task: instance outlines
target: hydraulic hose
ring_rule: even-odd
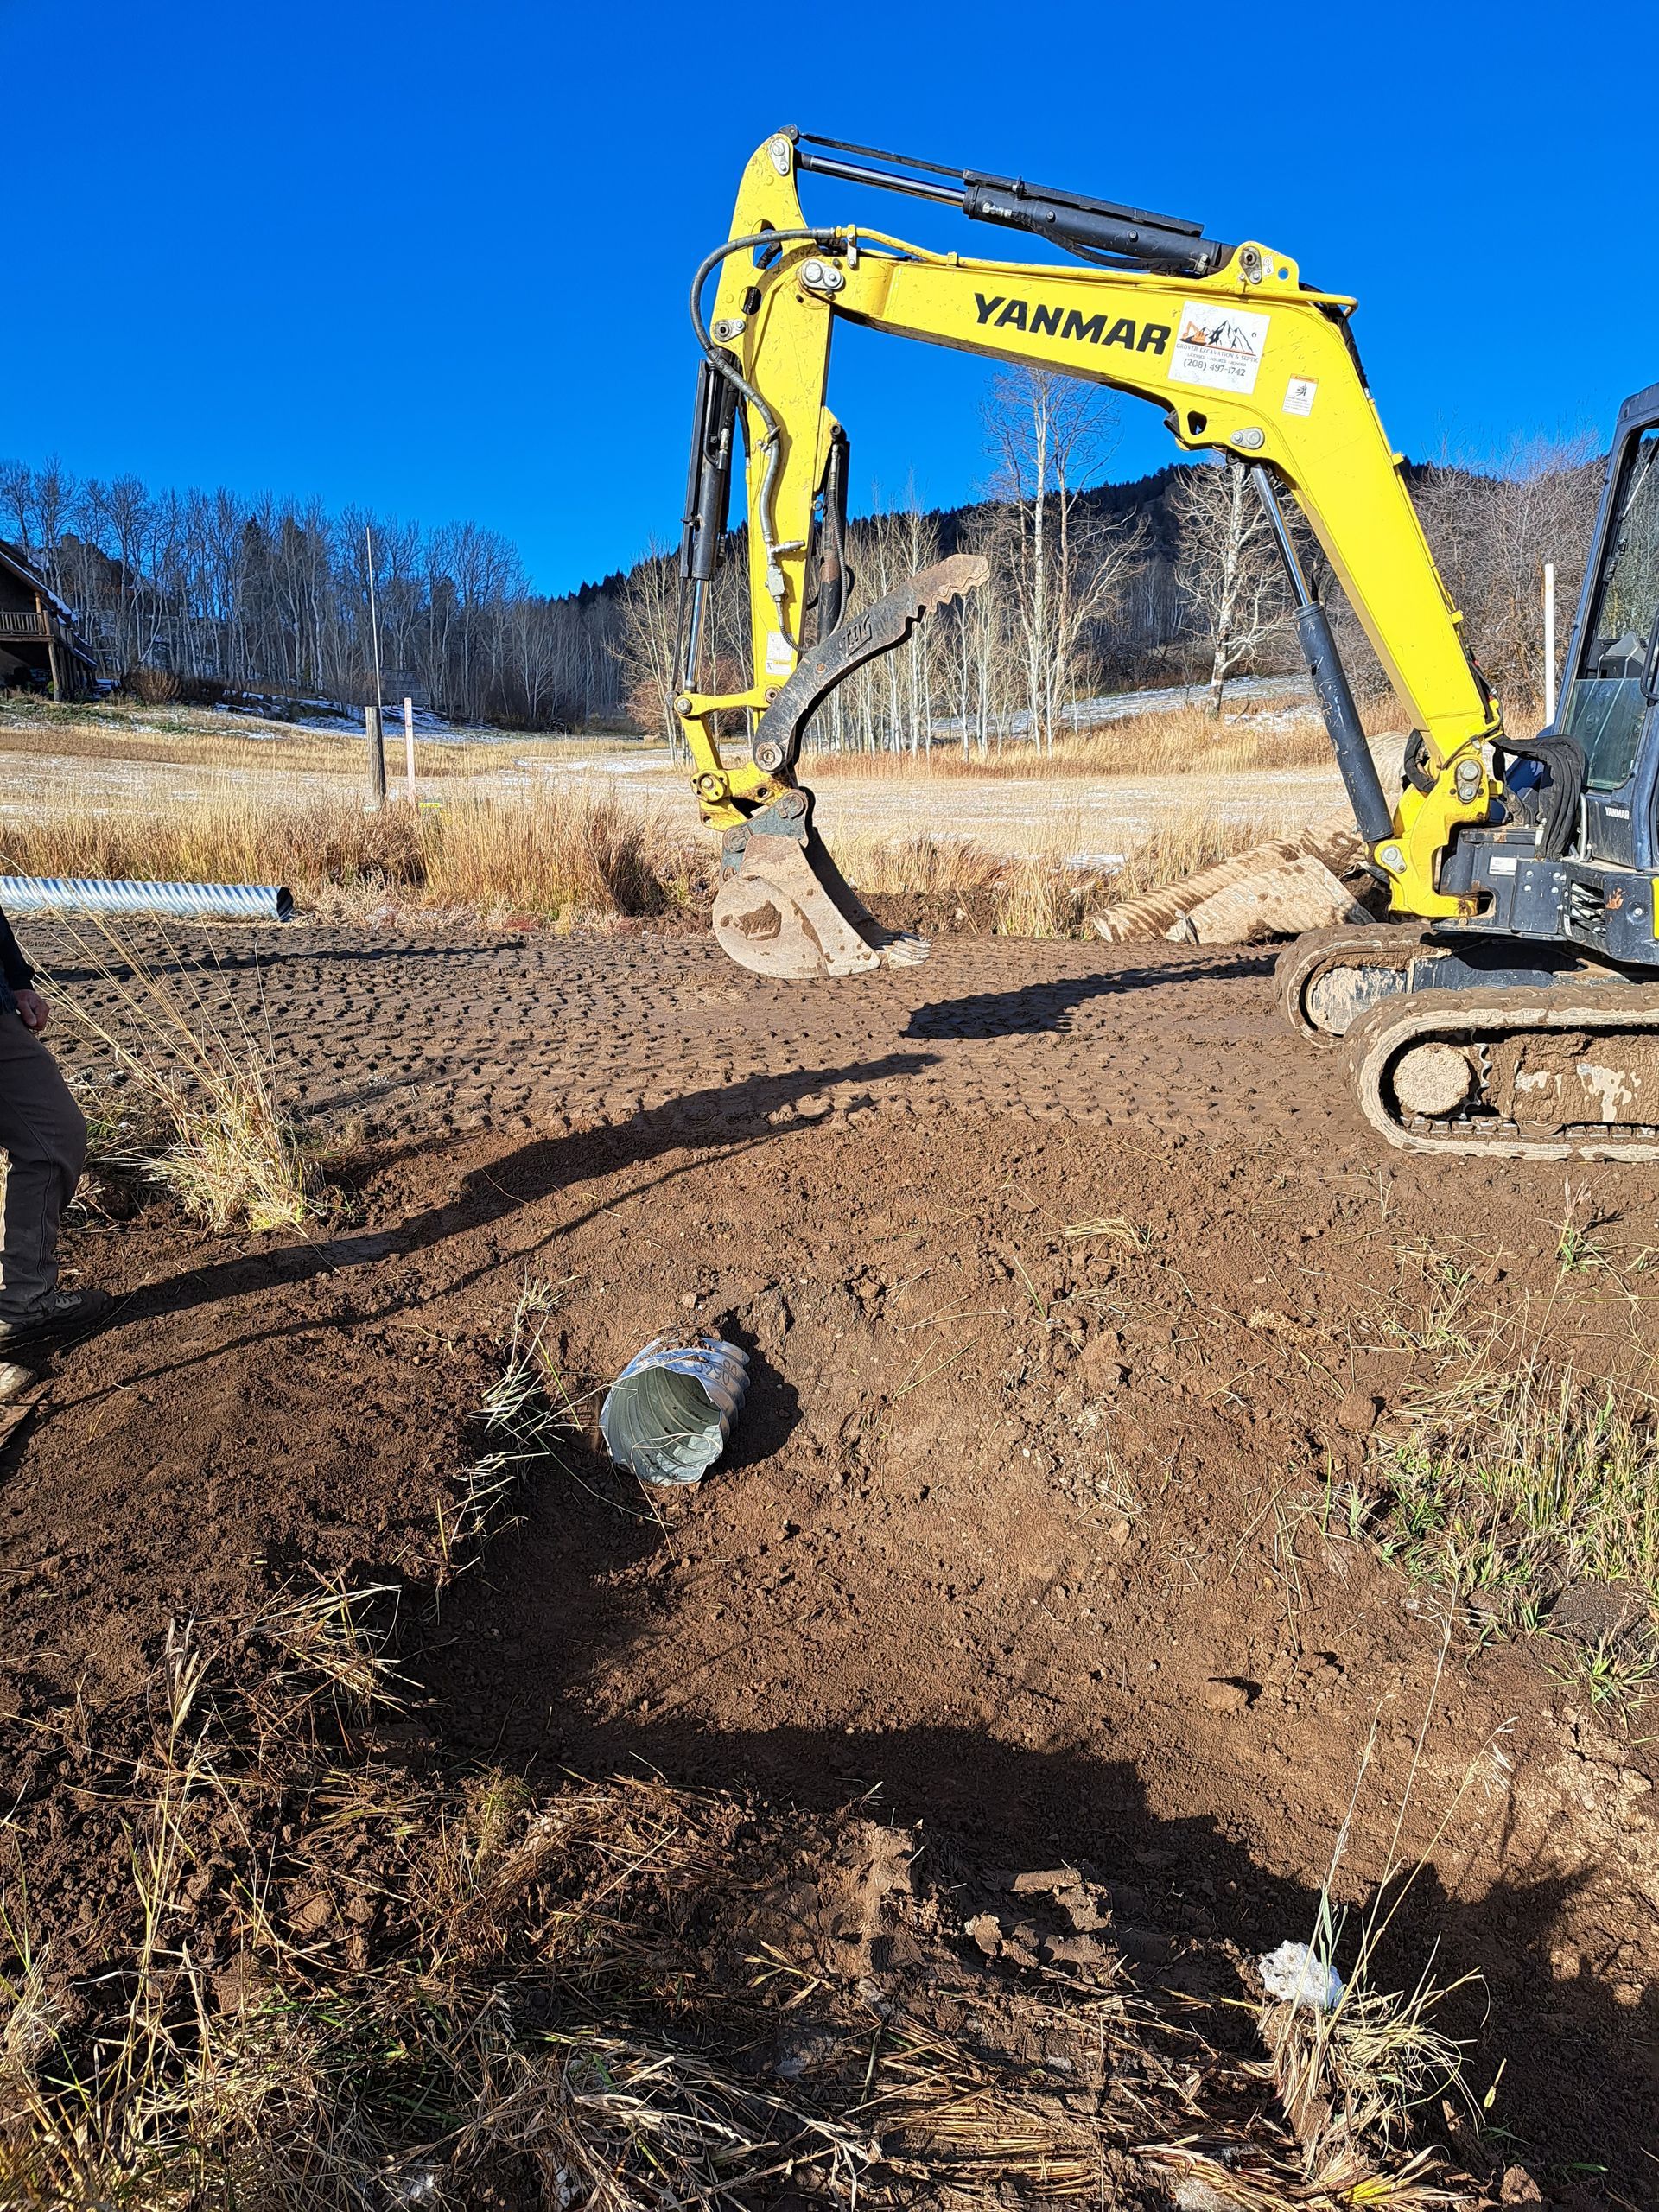
[[[770,230],[728,240],[705,257],[696,270],[690,288],[690,308],[693,330],[702,354],[715,372],[731,384],[757,414],[765,428],[762,446],[766,457],[759,505],[759,518],[768,567],[768,587],[776,575],[779,581],[773,595],[779,605],[779,626],[784,629],[779,556],[782,550],[774,536],[773,513],[776,477],[781,460],[779,430],[776,417],[760,393],[743,376],[728,353],[714,345],[702,313],[701,293],[710,272],[732,254],[766,245],[822,241],[842,235],[804,228],[786,231]]]

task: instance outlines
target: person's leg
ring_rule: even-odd
[[[0,1256],[0,1325],[21,1322],[40,1310],[55,1290],[58,1271],[57,1246],[60,1216],[76,1188],[85,1160],[86,1126],[51,1052],[14,1012],[0,1012],[0,1147],[7,1155],[3,1253]]]

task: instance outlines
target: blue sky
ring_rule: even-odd
[[[0,452],[95,473],[323,497],[436,523],[469,516],[512,537],[543,588],[567,589],[677,534],[694,360],[683,299],[690,268],[726,231],[737,173],[751,148],[781,123],[1201,218],[1212,236],[1260,238],[1295,255],[1313,281],[1361,296],[1357,333],[1390,435],[1414,456],[1499,451],[1515,436],[1603,429],[1625,392],[1658,377],[1653,243],[1659,188],[1640,115],[1653,11],[1637,7],[1189,5],[846,5],[744,17],[728,8],[502,0],[289,0],[262,8],[167,0],[0,0],[12,243],[0,367]],[[982,488],[984,364],[854,332],[838,344],[833,399],[852,434],[855,494],[952,505]],[[1020,258],[1024,241],[938,209],[808,181],[811,216],[855,215],[938,246]],[[1139,474],[1171,451],[1153,410],[1128,402],[1114,474]]]

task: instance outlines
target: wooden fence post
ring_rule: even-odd
[[[378,704],[365,708],[365,719],[368,748],[368,793],[365,811],[378,811],[385,803],[387,785],[381,709]]]
[[[416,789],[414,714],[412,698],[406,696],[403,702],[408,800],[412,806],[416,803]]]

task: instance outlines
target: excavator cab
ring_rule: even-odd
[[[1460,828],[1442,861],[1440,881],[1451,890],[1474,895],[1476,912],[1440,925],[1448,938],[1484,938],[1549,947],[1557,959],[1591,957],[1639,976],[1659,967],[1655,875],[1659,874],[1659,385],[1628,399],[1618,416],[1556,720],[1530,742],[1506,736],[1498,742],[1505,760],[1502,800],[1491,821]]]
[[[1649,1160],[1659,1158],[1659,385],[1629,398],[1618,420],[1556,720],[1530,742],[1503,737],[1502,793],[1487,822],[1459,828],[1442,860],[1441,884],[1473,898],[1476,911],[1425,929],[1337,932],[1288,948],[1278,965],[1280,998],[1291,1019],[1314,1043],[1341,1044],[1361,1110],[1392,1141],[1413,1149],[1515,1157]]]
[[[1584,860],[1649,870],[1659,865],[1659,385],[1627,401],[1620,417],[1556,731],[1578,747],[1583,756],[1583,817],[1578,850]]]

